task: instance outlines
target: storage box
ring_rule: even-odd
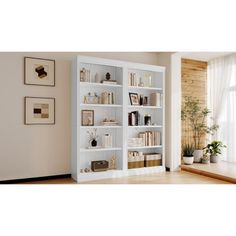
[[[133,156],[129,155],[128,158],[128,169],[139,168],[143,168],[144,166],[144,156],[142,155],[137,156]]]
[[[144,166],[146,167],[161,166],[162,164],[161,154],[155,153],[147,153],[149,154],[144,154]]]

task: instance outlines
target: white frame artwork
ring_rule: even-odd
[[[25,125],[41,125],[46,124],[44,125],[51,124],[51,125],[55,124],[55,98],[51,98],[31,97],[25,97],[24,100],[25,112],[24,121]]]
[[[28,57],[24,57],[24,83],[27,85],[49,86],[55,87],[55,60],[36,58]]]

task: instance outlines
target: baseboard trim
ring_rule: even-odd
[[[71,178],[71,174],[63,174],[61,175],[46,176],[40,177],[26,178],[22,179],[18,179],[6,180],[0,181],[0,184],[13,184],[24,183],[36,181],[50,180],[55,179],[67,178]]]

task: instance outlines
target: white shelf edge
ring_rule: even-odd
[[[154,106],[140,106],[132,105],[128,105],[128,108],[131,109],[133,108],[138,109],[162,109],[162,107]]]
[[[112,126],[105,126],[99,125],[101,126],[80,126],[80,128],[85,129],[91,129],[93,128],[96,129],[94,128],[99,129],[116,129],[124,127],[122,126],[114,126],[116,125]]]
[[[161,128],[164,126],[160,125],[156,125],[148,126],[143,125],[139,126],[128,126],[128,128]]]
[[[147,149],[158,148],[162,148],[162,145],[158,145],[154,146],[144,146],[138,147],[140,146],[134,147],[127,147],[128,150],[139,149]]]
[[[101,83],[89,82],[80,82],[81,87],[84,86],[84,87],[86,86],[101,87],[113,87],[117,88],[115,87],[119,88],[122,88],[123,86],[119,84],[105,84]]]
[[[122,148],[116,147],[112,148],[99,148],[95,149],[97,148],[92,149],[84,148],[80,148],[80,152],[98,152],[113,151],[117,151],[122,150]]]
[[[163,91],[163,89],[162,88],[154,87],[146,87],[132,86],[128,86],[128,90],[150,90],[159,91]]]
[[[113,108],[118,107],[122,107],[122,105],[110,104],[80,104],[81,107],[115,107]]]

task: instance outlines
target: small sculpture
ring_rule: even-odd
[[[106,73],[106,80],[110,80],[111,76],[110,73]]]
[[[109,169],[112,170],[117,169],[117,157],[116,156],[112,156],[112,157],[109,162]]]

